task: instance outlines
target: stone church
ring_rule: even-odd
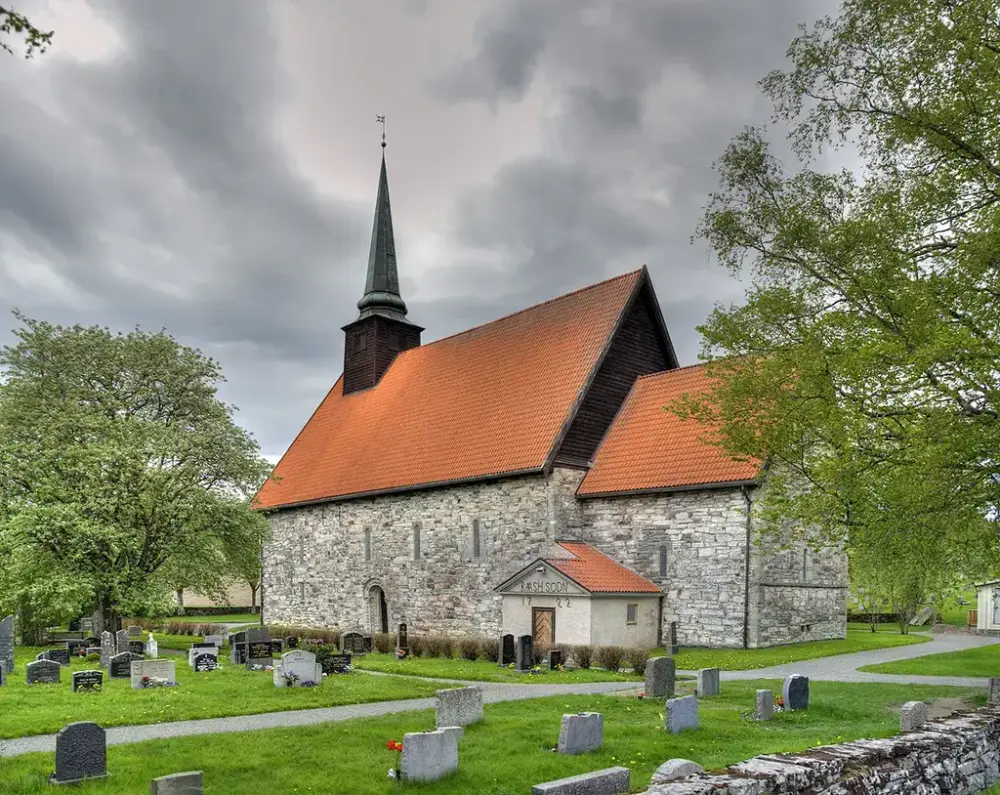
[[[753,504],[764,482],[760,466],[731,460],[704,439],[709,430],[664,409],[675,397],[707,387],[703,367],[680,367],[648,272],[644,267],[442,339],[425,343],[400,294],[385,160],[383,154],[364,293],[345,333],[343,372],[291,445],[254,501],[268,515],[273,534],[264,551],[263,609],[266,622],[384,633],[405,621],[411,633],[495,636],[499,631],[534,635],[540,642],[651,645],[661,642],[672,621],[682,645],[750,648],[845,636],[847,568],[845,555],[799,549],[769,553],[755,542]]]

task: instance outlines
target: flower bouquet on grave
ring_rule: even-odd
[[[785,708],[783,697],[779,696],[774,703],[773,712],[781,712],[786,711]]]
[[[140,687],[145,688],[170,687],[177,686],[177,683],[171,682],[165,678],[143,676],[140,681]]]
[[[403,743],[393,740],[387,740],[386,745],[387,749],[391,751],[395,751],[399,753],[396,759],[396,765],[388,771],[387,777],[391,779],[400,779],[401,775],[400,771],[401,763],[401,753],[403,749]]]
[[[296,683],[299,679],[299,677],[296,673],[292,672],[292,673],[283,674],[283,678],[285,682],[285,687],[294,687]]]

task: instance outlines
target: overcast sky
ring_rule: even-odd
[[[342,325],[355,319],[364,281],[380,156],[378,114],[387,115],[387,157],[401,286],[411,320],[424,326],[427,342],[647,263],[682,365],[695,362],[700,344],[696,328],[716,302],[739,302],[743,289],[710,257],[703,241],[689,241],[713,184],[712,163],[744,125],[767,121],[770,108],[754,83],[781,63],[798,25],[836,8],[829,0],[288,0],[21,0],[16,7],[56,34],[50,51],[29,61],[0,53],[0,305],[51,321],[166,330],[220,360],[229,379],[222,393],[273,460],[282,453],[342,370]],[[14,318],[4,314],[0,342],[10,342]]]

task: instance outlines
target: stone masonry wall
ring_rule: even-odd
[[[860,740],[833,746],[818,747],[798,754],[763,755],[735,765],[718,774],[696,774],[674,782],[651,786],[644,795],[762,795],[766,793],[781,793],[785,795],[911,795],[963,795],[980,792],[1000,779],[1000,708],[994,706],[925,724],[919,731],[886,739]]]
[[[377,631],[377,612],[371,594],[373,585],[383,588],[388,606],[390,630],[405,620],[413,633],[495,634],[501,629],[501,601],[492,588],[533,560],[545,554],[573,507],[562,497],[566,488],[573,488],[582,473],[557,470],[550,479],[532,476],[404,493],[286,510],[271,515],[272,539],[265,549],[264,618],[270,622],[333,628]],[[413,559],[413,524],[420,523],[420,560]],[[473,555],[473,523],[479,519],[481,555]],[[365,560],[364,530],[370,530],[371,560]]]

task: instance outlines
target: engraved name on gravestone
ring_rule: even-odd
[[[101,658],[100,663],[103,668],[107,668],[110,664],[111,659],[115,656],[116,652],[114,635],[111,632],[105,631],[101,633]]]
[[[194,657],[193,664],[193,668],[195,672],[205,672],[215,670],[219,667],[217,656],[205,652]]]
[[[85,691],[98,691],[102,689],[103,685],[103,671],[97,670],[86,670],[74,672],[71,677],[72,692]]]
[[[62,666],[57,662],[50,660],[39,660],[28,663],[25,667],[27,684],[45,684],[60,683],[61,671]]]
[[[218,648],[213,646],[200,648],[192,647],[189,651],[189,655],[188,664],[193,668],[195,663],[195,659],[200,656],[210,656],[215,657],[217,662],[218,654]]]
[[[106,761],[106,738],[104,729],[92,722],[76,722],[63,727],[56,737],[55,770],[49,780],[56,784],[64,784],[107,776]]]
[[[8,674],[14,670],[14,617],[11,615],[0,621],[0,661],[5,662],[5,668]]]
[[[273,661],[271,653],[271,644],[269,640],[261,641],[248,642],[247,647],[247,659],[246,666],[248,670],[261,670],[272,665]]]
[[[335,674],[350,673],[352,669],[352,654],[334,654],[326,657],[322,662],[322,669],[324,673],[331,674]]]
[[[506,666],[515,662],[515,638],[513,634],[505,634],[501,636],[500,649],[500,654],[499,665]]]
[[[131,666],[133,659],[131,652],[125,652],[123,653],[114,655],[110,660],[108,665],[109,677],[113,679],[123,679],[131,677]]]

